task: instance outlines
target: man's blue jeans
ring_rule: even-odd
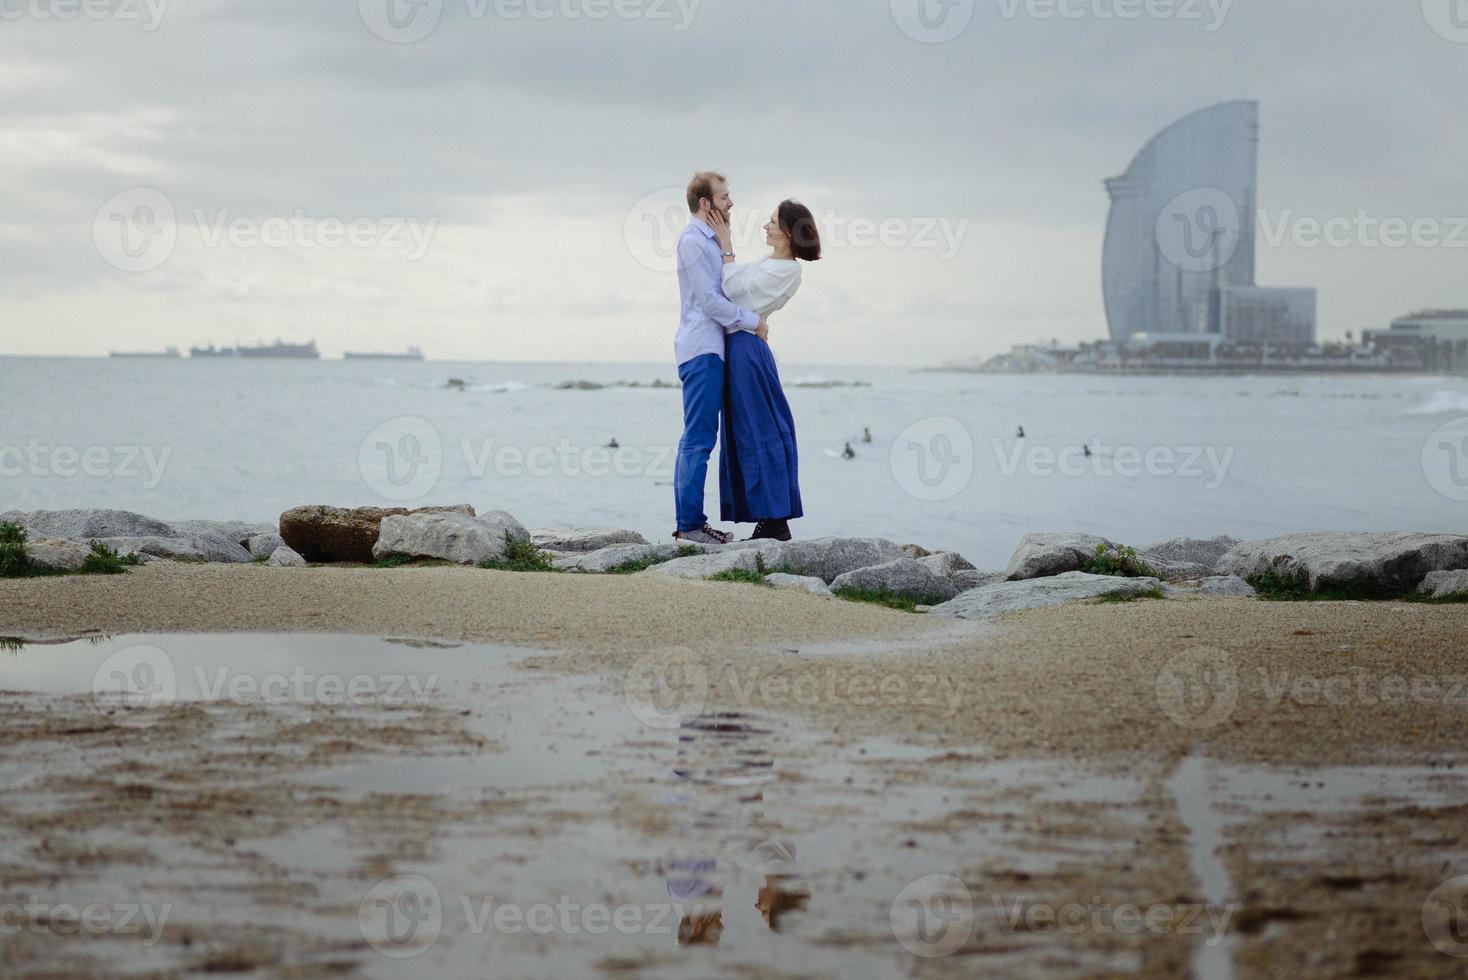
[[[677,525],[679,532],[702,528],[709,520],[704,512],[704,495],[709,459],[717,440],[724,392],[725,370],[723,359],[716,354],[704,354],[679,366],[679,375],[683,385],[684,430],[676,458],[674,479]]]

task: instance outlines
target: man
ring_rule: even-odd
[[[704,509],[704,495],[709,459],[718,436],[724,396],[725,328],[736,327],[757,331],[763,337],[767,336],[766,318],[731,302],[723,290],[723,264],[727,254],[719,244],[709,218],[716,212],[727,224],[733,205],[725,176],[712,172],[700,172],[688,184],[687,201],[692,217],[677,243],[677,265],[681,303],[680,321],[675,339],[675,353],[683,389],[684,431],[677,455],[674,478],[677,527],[673,538],[682,542],[701,544],[725,544],[733,536],[709,525]]]

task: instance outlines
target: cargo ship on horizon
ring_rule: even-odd
[[[410,360],[421,361],[425,359],[422,350],[416,346],[411,346],[404,352],[355,352],[349,351],[344,353],[344,359],[349,360],[363,359],[368,360]]]
[[[212,343],[207,347],[191,347],[190,358],[266,358],[319,359],[320,355],[314,340],[304,344],[288,344],[277,338],[274,344],[217,348]]]

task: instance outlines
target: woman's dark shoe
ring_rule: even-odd
[[[765,521],[758,522],[752,535],[748,540],[759,540],[768,539],[786,542],[791,541],[792,537],[787,520]]]

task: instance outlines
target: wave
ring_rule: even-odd
[[[1468,414],[1468,391],[1438,389],[1424,402],[1407,410],[1405,414],[1412,415]]]

